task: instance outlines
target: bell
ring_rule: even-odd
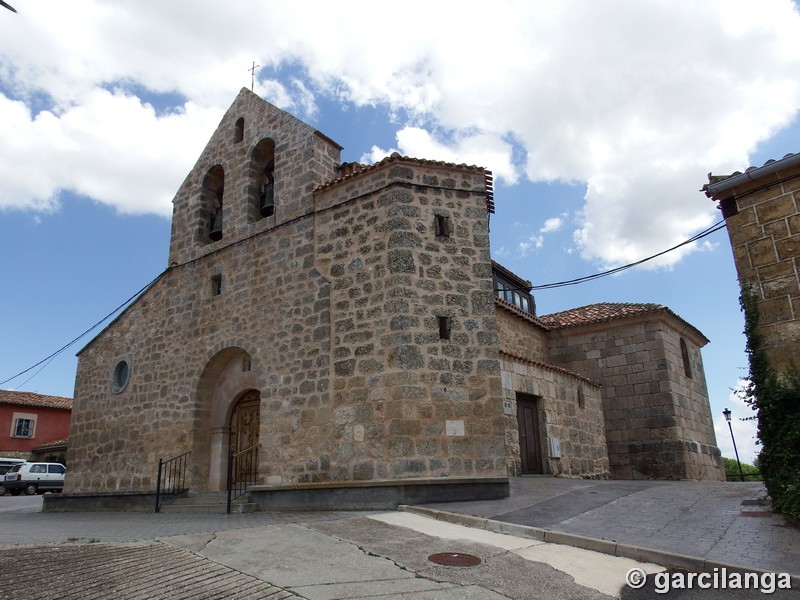
[[[215,214],[213,218],[211,230],[209,237],[212,241],[219,241],[222,237],[222,211],[218,210]]]
[[[271,216],[274,212],[274,191],[272,183],[261,186],[261,195],[260,213],[262,217]]]

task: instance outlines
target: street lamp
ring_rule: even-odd
[[[732,413],[728,408],[724,408],[723,414],[727,422],[730,431],[736,458],[739,470],[740,476],[741,481],[744,482],[744,476],[742,470],[741,463],[739,459],[738,451],[736,445],[735,440],[732,429],[731,422],[731,417]]]

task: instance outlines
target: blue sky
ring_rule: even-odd
[[[326,2],[244,1],[228,6],[203,0],[124,5],[96,0],[16,0],[17,14],[0,11],[0,310],[4,316],[0,349],[0,382],[22,372],[71,341],[158,275],[166,267],[172,197],[239,89],[249,86],[251,61],[258,63],[254,92],[316,127],[345,147],[342,160],[370,162],[392,153],[485,166],[494,172],[497,211],[491,222],[493,258],[537,285],[570,279],[624,265],[669,248],[719,221],[719,212],[699,190],[709,173],[728,174],[799,150],[800,64],[800,15],[792,0],[627,1],[499,2],[493,4],[408,1],[385,16],[372,3],[341,8]],[[725,406],[746,417],[748,411],[730,393],[747,371],[736,275],[725,230],[642,266],[585,284],[535,292],[540,315],[601,301],[660,303],[693,324],[712,341],[702,352],[719,445],[731,457],[730,436],[720,414]],[[57,357],[0,387],[72,396],[76,353],[97,330]],[[753,457],[752,423],[735,422],[742,457]]]

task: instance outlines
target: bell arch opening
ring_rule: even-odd
[[[275,168],[275,141],[269,138],[260,140],[253,150],[251,164],[253,181],[256,189],[256,219],[260,219],[275,215],[275,196],[274,192],[275,178],[274,174]]]

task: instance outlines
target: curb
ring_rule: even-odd
[[[704,572],[713,573],[714,569],[725,569],[729,572],[774,573],[765,569],[730,563],[645,547],[609,540],[588,537],[575,534],[503,522],[475,516],[416,506],[400,505],[399,510],[459,525],[550,543],[570,546],[643,562],[653,563],[669,567],[679,568],[694,572]],[[800,575],[790,573],[792,589],[800,589]]]

